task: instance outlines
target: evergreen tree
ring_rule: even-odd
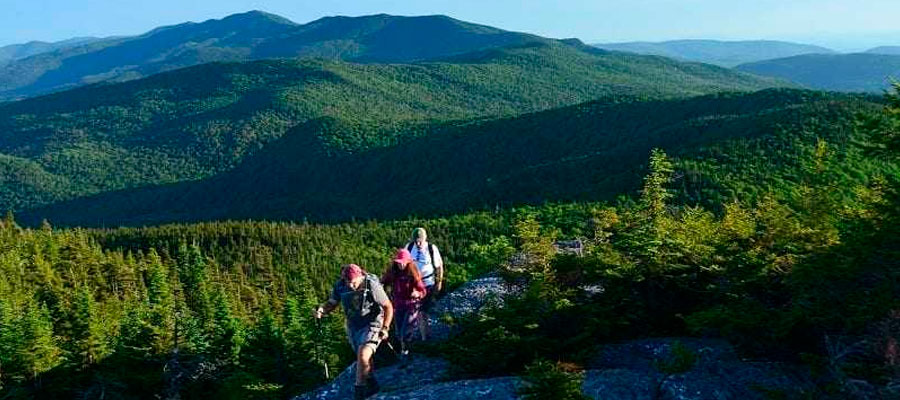
[[[157,337],[155,327],[149,323],[150,316],[143,301],[125,305],[125,312],[119,322],[116,351],[117,354],[140,360],[149,357],[153,352],[153,345]]]
[[[26,306],[20,321],[20,330],[22,338],[15,353],[16,363],[25,374],[27,378],[38,379],[41,373],[45,372],[58,365],[63,361],[62,353],[53,334],[51,315],[45,306],[32,303]]]
[[[666,186],[672,181],[673,166],[665,152],[660,149],[653,149],[650,154],[649,167],[649,174],[645,176],[641,197],[641,204],[648,214],[651,221],[655,221],[665,215],[667,202],[674,196]]]
[[[210,294],[209,281],[207,267],[207,262],[196,244],[189,246],[183,244],[178,250],[178,268],[182,291],[187,308],[192,312],[194,317],[201,326],[206,327],[213,321],[213,305]]]
[[[107,343],[102,321],[92,293],[88,287],[82,286],[76,290],[75,298],[70,315],[70,327],[72,355],[68,359],[83,368],[90,366],[96,363],[105,356],[107,349]]]
[[[216,290],[213,298],[214,306],[211,336],[211,350],[213,355],[220,358],[234,362],[238,361],[241,349],[244,342],[244,334],[242,325],[240,320],[233,315],[232,308],[230,300],[223,290]]]
[[[15,318],[16,312],[3,296],[4,292],[0,291],[0,390],[3,390],[4,382],[12,371],[15,353],[19,346],[19,340],[21,340],[22,336]]]
[[[153,347],[157,353],[162,353],[173,346],[172,337],[175,327],[175,303],[172,289],[170,288],[168,271],[155,250],[151,249],[147,255],[146,273],[147,279],[147,298],[149,323],[153,331]]]
[[[269,382],[274,382],[283,387],[287,382],[287,377],[285,353],[285,343],[283,330],[269,307],[264,306],[261,310],[261,315],[250,333],[245,345],[241,351],[241,364],[246,366],[248,370],[256,372],[260,377]]]

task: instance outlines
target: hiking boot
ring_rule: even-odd
[[[367,377],[366,384],[367,389],[366,396],[371,396],[377,394],[380,390],[380,386],[374,376]]]
[[[354,400],[364,400],[369,396],[368,389],[368,385],[354,385],[354,389],[353,392],[354,396]]]

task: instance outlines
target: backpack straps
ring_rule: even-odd
[[[434,246],[430,241],[428,244],[428,248],[430,261],[432,266],[435,266],[434,257]],[[407,246],[407,251],[412,251],[415,244],[414,242],[410,242]]]

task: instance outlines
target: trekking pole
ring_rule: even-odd
[[[315,318],[316,332],[316,338],[314,348],[316,360],[317,363],[322,363],[324,369],[324,373],[326,380],[330,380],[330,376],[328,364],[322,359],[320,348],[323,337],[321,322],[321,318]]]
[[[385,342],[388,347],[395,355],[396,356],[398,356],[398,354],[389,340],[386,340]]]

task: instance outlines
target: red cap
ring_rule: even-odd
[[[342,277],[347,280],[353,280],[359,277],[365,276],[361,267],[355,264],[348,264],[343,267],[342,272]]]
[[[410,253],[407,249],[403,248],[398,250],[394,258],[393,262],[404,266],[413,261],[412,257]]]

